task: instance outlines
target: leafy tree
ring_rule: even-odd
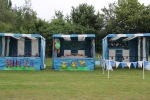
[[[139,3],[138,0],[118,0],[118,3],[109,4],[109,8],[107,10],[106,8],[102,9],[102,10],[104,14],[104,23],[105,23],[103,32],[108,34],[109,33],[136,33],[145,32],[149,32],[149,22],[150,24],[149,17],[150,15],[149,10],[149,6],[147,6],[147,7],[142,4]]]
[[[116,31],[115,28],[116,22],[115,21],[116,17],[115,12],[115,5],[117,4],[113,3],[110,3],[107,9],[105,6],[102,10],[103,14],[103,20],[104,18],[103,23],[104,24],[102,29],[101,32],[104,37],[106,33],[106,35],[109,33],[114,33]]]
[[[11,0],[8,0],[8,8],[11,8],[12,7],[12,3]]]
[[[64,16],[62,11],[58,10],[59,11],[55,11],[55,17],[58,18],[63,19]]]
[[[13,12],[14,17],[13,19],[14,21],[10,23],[13,24],[14,28],[13,29],[13,33],[25,33],[23,34],[28,33],[35,33],[36,31],[36,27],[37,19],[36,12],[31,9],[31,1],[29,0],[25,0],[25,5],[24,5],[21,7],[17,7],[13,8],[12,12]]]
[[[140,4],[138,1],[139,0],[119,0],[118,3],[118,7],[117,5],[115,9],[116,17],[116,22],[119,24],[116,26],[120,26],[115,28],[118,30],[115,30],[119,33],[133,33],[137,32],[138,29],[137,28],[138,25],[137,22],[140,18],[141,20],[141,13],[142,15],[144,8],[145,10],[145,6]]]
[[[12,27],[11,23],[13,20],[13,15],[11,7],[11,0],[9,0],[9,2],[6,0],[0,0],[0,23],[1,21],[0,28],[1,30],[0,31],[3,32],[8,32],[12,30],[13,29],[13,25]]]
[[[71,18],[73,23],[84,26],[88,28],[92,28],[93,29],[98,30],[102,27],[101,23],[102,25],[102,20],[100,15],[99,13],[95,14],[95,11],[94,6],[90,5],[88,5],[85,3],[81,4],[78,4],[80,5],[75,8],[76,7],[72,7],[71,14]]]

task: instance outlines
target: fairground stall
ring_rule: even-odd
[[[4,33],[0,33],[0,70],[40,70],[45,68],[45,40],[41,35],[35,34],[16,34]]]
[[[53,37],[53,50],[52,65],[54,70],[94,70],[95,64],[95,35],[93,34],[85,34],[79,35],[75,34],[67,35],[58,34],[54,34]]]
[[[102,41],[103,47],[103,56],[102,54],[103,62],[103,67],[108,67],[106,68],[111,69],[113,66],[117,68],[118,67],[123,67],[121,68],[127,67],[131,67],[135,68],[140,67],[142,68],[144,65],[144,67],[148,64],[149,46],[149,40],[150,34],[148,33],[144,33],[146,34],[110,34],[105,37]]]

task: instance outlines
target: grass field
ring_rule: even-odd
[[[107,78],[107,73],[103,74],[101,68],[97,66],[95,71],[55,71],[51,69],[51,58],[47,59],[47,67],[45,70],[39,71],[0,71],[0,100],[150,100],[150,73],[149,71],[145,71],[145,78],[143,81],[142,76],[142,69],[126,69],[128,68],[122,69],[114,69],[114,71],[110,72],[110,79]]]

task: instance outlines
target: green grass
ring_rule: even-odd
[[[49,57],[47,60],[47,67],[45,70],[39,71],[0,71],[0,99],[3,100],[150,100],[150,73],[149,71],[145,71],[145,78],[143,81],[142,76],[142,69],[126,69],[128,68],[122,69],[114,69],[114,71],[110,72],[110,79],[107,78],[107,73],[103,74],[102,75],[102,71],[100,67],[95,67],[97,68],[93,71],[56,71],[52,70],[51,65],[51,60]]]

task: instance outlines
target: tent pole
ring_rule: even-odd
[[[108,71],[108,80],[109,78],[109,69]]]
[[[103,62],[104,64],[104,62],[102,60],[102,69],[103,73],[101,74],[104,74],[104,69],[105,71],[104,66]]]
[[[98,53],[98,60],[100,63],[99,55]],[[100,65],[100,64],[99,63],[99,65]]]
[[[104,62],[102,58],[101,57],[102,67],[103,73],[104,75],[104,69],[105,71],[104,66]]]
[[[104,68],[102,68],[103,72],[104,75]]]
[[[143,66],[143,79],[145,79],[144,74],[144,63]]]

